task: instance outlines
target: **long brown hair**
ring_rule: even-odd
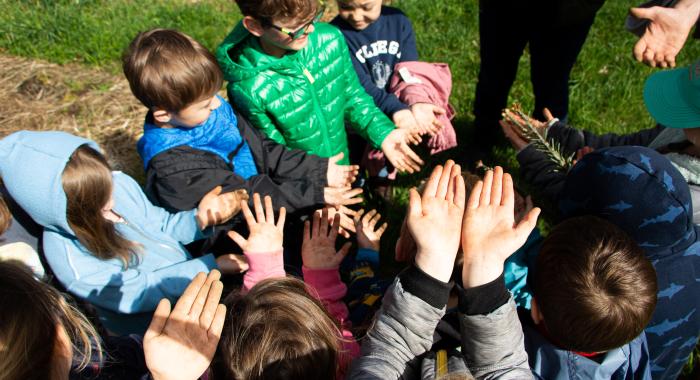
[[[77,370],[83,370],[89,363],[94,353],[102,360],[102,352],[99,347],[99,339],[95,330],[82,313],[66,302],[59,292],[47,284],[35,279],[29,269],[24,264],[14,261],[0,262],[0,338],[0,380],[29,379],[50,379],[54,377],[56,364],[57,331],[60,326],[66,331],[73,348],[73,357],[81,360]]]
[[[135,250],[136,245],[123,237],[116,231],[114,224],[103,217],[102,210],[111,198],[112,190],[112,176],[110,167],[103,155],[86,145],[82,145],[72,154],[63,172],[62,181],[67,200],[66,214],[68,223],[78,239],[93,255],[101,259],[120,258],[125,268],[136,259]]]
[[[339,327],[320,302],[309,294],[302,280],[291,277],[264,280],[255,285],[247,294],[237,293],[231,294],[225,301],[228,310],[225,324],[219,345],[211,366],[214,379],[335,379],[337,373],[344,371],[341,347],[342,334]]]

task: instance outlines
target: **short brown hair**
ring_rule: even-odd
[[[255,285],[247,294],[237,293],[231,294],[225,301],[227,308],[226,320],[217,351],[212,362],[213,379],[314,379],[335,379],[340,364],[342,335],[339,327],[320,302],[309,294],[302,280],[291,277],[264,280]]]
[[[276,21],[296,19],[301,20],[309,19],[316,15],[319,8],[319,4],[318,0],[236,0],[238,6],[243,15],[252,17],[264,23],[272,23]]]
[[[10,211],[2,195],[0,195],[0,235],[2,235],[10,226],[12,222],[12,216]]]
[[[637,337],[649,322],[655,307],[657,298],[657,282],[655,270],[643,252],[629,236],[614,224],[595,216],[584,216],[566,220],[555,227],[544,241],[537,259],[534,277],[534,295],[543,317],[544,323],[552,342],[568,350],[584,352],[603,352],[622,346]]]
[[[156,107],[177,113],[191,104],[212,96],[221,89],[223,82],[223,75],[212,53],[194,39],[178,31],[169,29],[155,29],[139,33],[129,46],[123,56],[123,70],[134,96],[148,108]]]

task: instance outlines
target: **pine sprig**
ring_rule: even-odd
[[[557,165],[553,172],[567,172],[573,165],[574,154],[568,155],[564,154],[560,144],[554,140],[547,140],[546,129],[541,132],[531,124],[531,118],[523,112],[519,104],[514,103],[512,107],[504,110],[502,116],[509,122],[517,126],[520,130],[525,138],[539,151],[544,153],[550,161]]]

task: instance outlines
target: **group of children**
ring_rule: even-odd
[[[434,168],[420,190],[410,189],[408,210],[396,246],[396,260],[408,266],[394,279],[379,279],[379,242],[387,226],[376,211],[356,210],[363,193],[362,182],[393,178],[393,171],[417,172],[424,163],[409,145],[425,144],[432,154],[456,146],[449,102],[451,79],[446,65],[419,62],[410,21],[397,9],[383,6],[381,0],[338,0],[339,15],[329,24],[319,22],[324,11],[316,0],[236,0],[244,17],[213,54],[185,33],[157,28],[138,34],[125,51],[122,68],[134,95],[148,110],[137,149],[147,174],[144,188],[126,174],[113,170],[95,142],[62,132],[16,132],[0,140],[0,175],[3,180],[0,229],[6,240],[0,248],[0,378],[295,379],[299,378],[408,379],[531,378],[674,379],[691,354],[700,332],[700,237],[694,210],[700,202],[700,168],[694,128],[700,127],[700,64],[652,75],[644,95],[649,110],[662,126],[627,136],[596,136],[554,120],[528,120],[547,137],[560,142],[566,154],[580,153],[578,163],[568,172],[554,171],[551,162],[512,122],[502,121],[504,133],[517,149],[523,178],[535,187],[560,218],[544,238],[536,227],[539,209],[514,189],[512,178],[498,166],[478,178],[450,160]],[[336,240],[356,234],[357,252]],[[227,80],[228,101],[217,94]]]

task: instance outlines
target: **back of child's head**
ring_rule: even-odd
[[[211,368],[216,379],[334,379],[341,363],[341,342],[342,336],[338,326],[320,302],[309,294],[305,284],[301,280],[291,277],[264,280],[255,285],[247,294],[239,293],[230,295],[225,301],[228,310],[224,329]]]
[[[252,17],[264,23],[273,23],[282,21],[299,20],[306,20],[311,18],[318,13],[319,5],[319,0],[236,0],[240,10],[243,15]]]
[[[137,34],[123,55],[123,70],[134,96],[149,109],[154,107],[171,112],[177,112],[196,102],[212,97],[221,89],[223,82],[223,75],[212,53],[194,39],[178,31],[169,29],[154,29]]]
[[[12,216],[6,203],[3,196],[0,194],[0,237],[10,227],[12,220]]]
[[[650,320],[656,304],[657,283],[655,270],[643,252],[631,238],[616,226],[600,218],[592,216],[584,216],[566,220],[555,227],[543,242],[534,271],[534,294],[537,308],[540,312],[548,335],[552,342],[567,350],[583,352],[602,352],[625,345],[639,335]]]
[[[0,379],[34,379],[67,378],[67,372],[70,368],[68,364],[63,362],[69,360],[63,356],[72,349],[73,358],[77,358],[80,363],[78,369],[85,368],[93,355],[94,345],[98,348],[97,356],[102,357],[98,347],[99,339],[95,330],[85,317],[76,309],[68,304],[58,292],[49,285],[35,279],[29,268],[19,262],[9,261],[0,261],[0,326]],[[63,342],[59,336],[59,331],[65,331],[70,342]],[[71,344],[70,348],[62,345]]]
[[[62,174],[62,183],[66,196],[66,217],[69,225],[81,244],[97,257],[103,259],[119,258],[123,263],[125,267],[134,259],[134,245],[119,234],[113,223],[105,219],[102,213],[112,197],[112,175],[110,167],[104,156],[87,145],[82,145],[73,152]]]

